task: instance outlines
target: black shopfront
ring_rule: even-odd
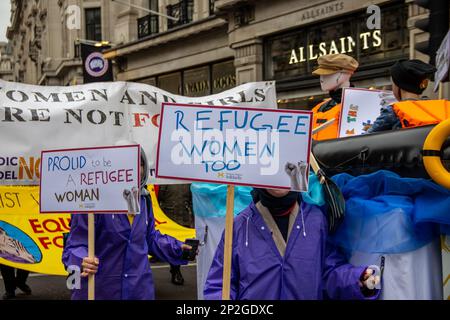
[[[138,80],[138,82],[146,83],[175,94],[192,97],[205,96],[218,93],[232,88],[236,86],[236,77],[235,73],[234,60],[227,60],[176,71],[147,78]]]
[[[310,109],[326,97],[325,93],[320,92],[319,78],[312,75],[312,71],[317,67],[317,57],[324,54],[343,53],[352,56],[359,61],[360,66],[352,78],[352,82],[357,86],[389,89],[389,67],[400,58],[409,58],[409,30],[407,26],[408,14],[408,5],[401,1],[392,1],[387,5],[381,6],[380,29],[372,29],[368,27],[367,21],[370,16],[365,10],[343,16],[322,21],[318,23],[304,26],[299,29],[267,37],[264,42],[264,74],[265,80],[276,80],[279,99],[279,108],[289,108]]]

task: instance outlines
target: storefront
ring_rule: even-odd
[[[233,60],[228,60],[177,71],[166,74],[159,75],[137,80],[139,82],[141,82],[156,86],[171,93],[187,96],[196,97],[219,93],[225,90],[232,88],[236,86],[236,78],[234,64]]]
[[[408,14],[408,6],[404,2],[392,1],[395,3],[381,6],[381,29],[369,29],[367,23],[369,15],[365,11],[359,11],[315,24],[306,25],[299,29],[265,38],[264,43],[264,80],[277,80],[277,89],[280,108],[310,109],[325,98],[328,94],[321,92],[318,77],[313,76],[312,72],[317,65],[317,57],[327,54],[342,53],[353,56],[361,65],[351,79],[356,87],[390,89],[389,67],[397,60],[403,58],[409,58],[409,31],[407,26]]]

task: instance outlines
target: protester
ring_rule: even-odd
[[[4,282],[5,292],[2,299],[6,300],[15,298],[15,291],[18,287],[24,294],[29,295],[32,293],[31,289],[26,283],[27,277],[28,279],[29,272],[21,269],[16,269],[12,267],[0,264],[0,269],[2,277]]]
[[[135,215],[117,214],[101,214],[95,215],[95,235],[96,255],[95,259],[88,258],[87,236],[88,232],[86,215],[78,214],[72,214],[71,231],[64,249],[62,259],[66,268],[72,265],[82,268],[82,277],[81,288],[73,290],[72,299],[87,299],[87,276],[95,273],[95,298],[113,300],[121,299],[128,300],[145,300],[154,299],[154,292],[153,281],[148,256],[150,254],[175,265],[188,263],[182,257],[183,250],[190,250],[191,247],[167,235],[163,235],[154,228],[155,223],[149,194],[145,188],[148,172],[148,166],[144,151],[141,148],[141,181],[140,214]]]
[[[184,279],[182,274],[180,265],[172,265],[171,263],[170,268],[171,278],[171,282],[176,285],[183,285],[184,283]]]
[[[448,103],[444,100],[429,100],[421,96],[428,85],[428,81],[436,71],[435,67],[419,60],[407,60],[403,59],[395,63],[390,69],[392,84],[392,90],[398,102],[381,108],[380,114],[371,127],[367,132],[371,133],[395,129],[410,127],[414,127],[439,122],[440,114],[442,110]],[[436,113],[436,117],[432,116]]]
[[[299,193],[282,190],[253,188],[253,202],[234,219],[230,299],[235,300],[258,299],[280,300],[295,299],[321,299],[325,298],[338,299],[375,299],[379,293],[378,289],[369,290],[366,285],[366,280],[373,280],[373,270],[363,267],[355,267],[347,263],[342,255],[327,243],[327,219],[319,207],[305,202]],[[213,261],[205,284],[204,293],[205,299],[221,299],[223,282],[223,262],[224,240],[222,236]]]
[[[177,185],[164,185],[158,186],[159,188],[157,195],[159,205],[162,210],[168,217],[176,222],[176,223],[188,228],[193,228],[194,224],[193,218],[192,201],[192,196],[190,190],[190,184],[181,184]],[[184,280],[180,266],[171,264],[170,266],[171,282],[176,285],[184,285]]]

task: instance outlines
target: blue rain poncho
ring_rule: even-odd
[[[403,178],[392,172],[381,170],[372,174],[355,177],[348,174],[339,174],[332,178],[340,188],[346,201],[345,219],[332,239],[334,243],[349,252],[359,251],[369,253],[399,253],[413,251],[429,243],[441,233],[448,233],[450,224],[450,191],[445,189],[430,181],[424,179],[410,178]]]

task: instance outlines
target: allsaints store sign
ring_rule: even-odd
[[[314,19],[315,24],[299,24],[299,29],[268,37],[264,40],[265,79],[278,80],[278,87],[285,85],[287,89],[291,80],[311,79],[319,57],[323,55],[340,53],[352,56],[365,68],[378,68],[382,65],[389,65],[394,61],[409,56],[409,31],[407,27],[408,15],[408,6],[403,2],[393,1],[379,7],[381,11],[380,29],[369,29],[367,22],[369,15],[364,9],[333,19],[323,20],[324,16],[320,15]],[[336,14],[336,9],[332,13]],[[336,8],[340,8],[339,4]]]
[[[341,53],[345,54],[354,52],[355,48],[357,44],[355,40],[352,36],[345,36],[347,37],[342,37],[337,40],[332,40],[328,42],[321,42],[318,44],[309,44],[307,47],[303,46],[298,48],[292,49],[289,59],[289,64],[296,64],[308,61],[315,60],[320,56],[330,54],[336,54]],[[372,32],[367,32],[359,34],[360,43],[361,47],[360,50],[366,50],[372,48],[380,47],[382,45],[381,30],[376,30]]]

